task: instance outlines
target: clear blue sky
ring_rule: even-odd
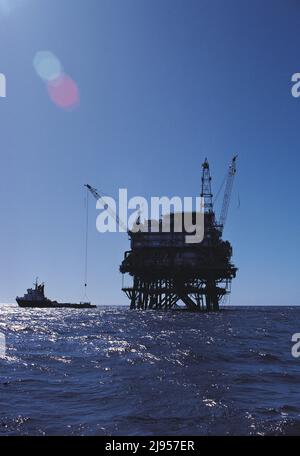
[[[300,100],[291,96],[291,75],[300,71],[299,35],[300,25],[300,3],[295,0],[146,0],[8,0],[10,7],[8,12],[4,0],[0,0],[0,71],[7,77],[7,99],[0,99],[1,146],[0,191],[0,302],[12,302],[17,294],[21,295],[37,275],[47,283],[47,295],[62,300],[78,300],[82,298],[84,239],[84,199],[83,184],[89,183],[114,195],[120,187],[127,187],[131,196],[196,195],[200,190],[201,163],[206,155],[211,163],[215,193],[223,178],[231,155],[238,152],[241,157],[225,235],[234,246],[234,261],[239,268],[238,276],[233,283],[232,304],[299,304],[299,236]],[[100,235],[95,228],[96,210],[93,205],[91,215],[89,277],[89,296],[96,304],[128,304],[121,291],[121,278],[118,267],[129,244],[125,234]],[[50,50],[60,59],[66,72],[76,81],[80,91],[80,106],[71,112],[62,110],[50,101],[44,84],[33,69],[34,54],[42,50]],[[238,210],[238,194],[241,204]]]

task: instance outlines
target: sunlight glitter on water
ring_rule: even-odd
[[[0,421],[5,424],[0,430],[0,434],[21,435],[97,435],[101,434],[122,435],[188,435],[219,435],[230,434],[237,435],[300,434],[300,397],[298,386],[300,379],[298,364],[290,355],[290,333],[295,332],[300,316],[300,309],[240,308],[209,315],[171,312],[135,312],[122,308],[102,308],[84,311],[59,310],[45,311],[30,311],[11,306],[0,306],[0,331],[7,336],[7,358],[0,360]]]

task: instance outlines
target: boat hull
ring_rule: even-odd
[[[61,303],[50,301],[43,301],[37,302],[39,301],[33,302],[35,301],[19,300],[17,298],[17,302],[20,308],[49,308],[51,309],[56,308],[81,309],[85,309],[96,308],[96,306],[88,303],[77,304],[67,303]]]

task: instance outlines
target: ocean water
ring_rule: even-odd
[[[5,334],[7,342],[6,359],[0,359],[0,435],[221,435],[300,435],[300,360],[291,356],[292,334],[300,331],[300,308],[293,307],[230,308],[216,314],[197,314],[185,312],[141,312],[120,308],[101,308],[90,310],[23,310],[13,306],[0,306],[0,332]]]

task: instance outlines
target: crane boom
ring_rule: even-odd
[[[101,200],[103,204],[106,208],[107,212],[114,218],[119,226],[126,232],[127,232],[127,227],[119,218],[115,211],[112,209],[111,208],[105,199],[106,198],[102,196],[97,189],[93,187],[88,184],[85,185],[85,186],[90,192],[94,197],[97,200]]]
[[[227,218],[230,201],[233,185],[234,179],[237,169],[237,161],[238,155],[235,155],[232,159],[229,168],[226,184],[221,212],[219,224],[221,229],[221,231],[223,231],[226,221]]]

